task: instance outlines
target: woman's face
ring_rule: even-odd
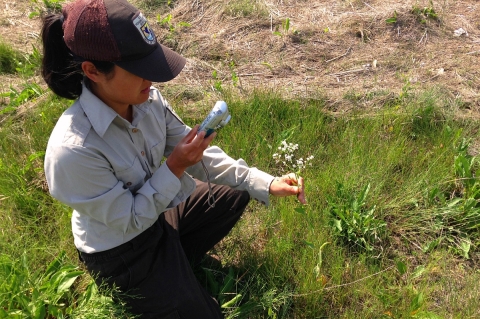
[[[149,97],[150,88],[152,82],[139,77],[117,66],[115,66],[112,72],[108,74],[99,73],[97,77],[92,82],[92,92],[106,104],[123,116],[122,112],[128,110],[130,105],[140,104],[146,101]]]

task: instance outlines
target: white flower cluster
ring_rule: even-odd
[[[284,139],[278,148],[279,152],[272,155],[276,163],[282,163],[286,167],[295,169],[299,170],[304,169],[307,165],[311,166],[311,160],[315,157],[312,155],[310,156],[304,159],[304,158],[295,159],[295,153],[298,149],[298,144],[288,143]]]

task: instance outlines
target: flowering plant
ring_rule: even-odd
[[[291,143],[287,143],[286,140],[283,140],[278,147],[278,153],[273,154],[273,158],[277,164],[281,164],[284,169],[293,171],[297,174],[308,166],[312,165],[311,161],[314,157],[312,154],[304,159],[303,157],[297,158],[296,153],[299,147],[298,144]]]

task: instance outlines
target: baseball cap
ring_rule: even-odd
[[[171,80],[177,76],[185,65],[186,59],[179,54],[158,42],[153,30],[149,26],[147,20],[141,12],[126,0],[75,0],[64,7],[63,11],[64,21],[63,26],[65,43],[73,54],[87,60],[112,62],[122,68],[142,78],[155,82],[165,82]]]

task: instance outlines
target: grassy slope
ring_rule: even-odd
[[[236,311],[246,317],[268,317],[270,312],[284,318],[408,318],[413,317],[474,318],[479,316],[477,303],[480,293],[478,286],[478,234],[472,233],[468,261],[463,258],[456,224],[450,220],[439,197],[429,196],[437,188],[441,194],[456,197],[463,192],[462,181],[454,179],[453,160],[462,137],[474,138],[468,151],[476,154],[476,123],[459,116],[459,106],[474,105],[476,96],[452,97],[448,82],[434,85],[412,84],[403,77],[419,70],[405,61],[389,66],[398,76],[399,82],[384,81],[383,87],[365,85],[374,76],[381,77],[388,73],[353,72],[354,78],[340,80],[337,91],[330,83],[320,82],[329,74],[314,74],[316,83],[308,87],[295,76],[288,77],[288,69],[300,70],[294,49],[308,50],[320,31],[302,30],[306,43],[298,42],[291,33],[287,37],[269,36],[266,42],[272,45],[268,54],[278,62],[255,56],[258,50],[249,54],[224,47],[233,37],[232,28],[243,24],[244,30],[269,30],[268,13],[275,9],[270,6],[234,7],[230,4],[203,3],[203,11],[212,13],[210,23],[193,14],[185,2],[179,1],[173,9],[158,9],[160,2],[140,2],[151,16],[173,14],[174,33],[157,24],[158,33],[190,58],[190,65],[180,78],[161,89],[188,123],[197,123],[215,99],[226,98],[234,117],[221,133],[217,142],[231,154],[268,171],[282,173],[285,169],[274,163],[272,156],[275,147],[290,130],[294,132],[288,140],[299,144],[301,156],[315,155],[314,166],[305,170],[309,204],[301,213],[294,210],[298,206],[292,200],[274,199],[268,210],[252,202],[249,212],[234,231],[216,250],[224,262],[224,267],[199,275],[213,292],[215,283],[202,277],[212,273],[221,288],[230,268],[238,280],[229,293],[242,293],[243,298],[225,313],[234,315]],[[1,179],[1,252],[17,258],[27,251],[33,267],[41,269],[65,249],[71,262],[77,264],[69,228],[69,209],[51,200],[46,192],[42,170],[41,154],[56,118],[68,103],[48,98],[40,100],[30,111],[3,117],[0,138],[2,144]],[[387,222],[386,233],[381,236],[382,241],[374,241],[375,255],[343,241],[330,226],[332,204],[349,204],[366,184],[372,185],[364,209],[375,209],[375,219]],[[334,10],[354,12],[369,9],[359,2],[338,2]],[[286,99],[269,91],[254,94],[251,88],[259,82],[275,85]],[[336,54],[303,61],[316,68],[347,50],[339,46]],[[441,44],[441,33],[454,23],[446,21],[438,27],[430,26],[429,32],[437,32],[436,44]],[[328,72],[352,69],[358,61],[354,59],[337,65]],[[451,16],[454,3],[437,3],[445,17]],[[338,26],[338,34],[331,33],[327,42],[346,38]],[[219,28],[222,23],[230,28],[209,33],[207,26]],[[467,78],[472,74],[465,67],[456,69]],[[320,92],[315,85],[330,87],[333,92]],[[419,47],[404,45],[415,56]],[[423,35],[404,25],[412,36]],[[179,27],[181,21],[192,23],[190,28]],[[224,92],[214,91],[207,85],[222,87]],[[343,193],[334,192],[340,182],[344,188]],[[234,75],[239,76],[240,82],[233,88]],[[405,4],[402,12],[406,14],[411,4]],[[477,87],[474,79],[467,84],[472,88]],[[321,8],[327,3],[319,2],[313,8]],[[369,48],[360,41],[355,47]],[[212,69],[218,70],[216,78],[212,78]],[[278,16],[274,23],[281,24],[282,16]],[[268,74],[255,68],[271,70]],[[194,30],[204,26],[203,33]],[[233,295],[224,295],[227,301]]]

